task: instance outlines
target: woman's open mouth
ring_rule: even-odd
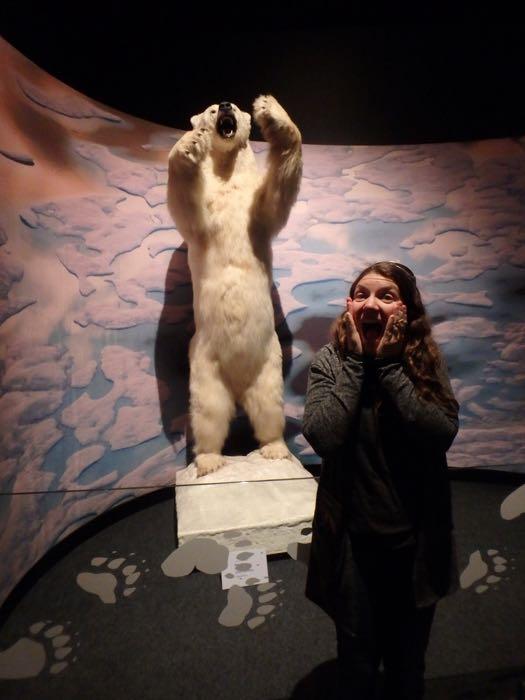
[[[361,323],[362,334],[364,338],[367,342],[375,342],[381,338],[383,334],[384,329],[384,325],[380,321],[376,321],[372,320],[368,321],[362,320]]]
[[[216,125],[216,130],[220,136],[227,139],[231,138],[235,135],[237,128],[237,122],[235,116],[231,113],[227,113],[225,114],[220,114],[217,120]]]

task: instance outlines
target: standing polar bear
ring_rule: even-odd
[[[224,462],[221,452],[237,402],[244,408],[252,424],[264,458],[279,459],[290,455],[283,439],[284,422],[281,348],[274,327],[274,316],[271,298],[272,270],[271,240],[285,225],[299,190],[302,168],[300,131],[273,96],[258,96],[253,105],[254,118],[270,146],[266,171],[259,172],[249,140],[251,116],[228,102],[213,105],[191,119],[192,130],[182,136],[169,154],[168,207],[179,231],[187,244],[194,295],[195,332],[190,345],[190,414],[195,443],[195,460],[198,476],[214,471]]]

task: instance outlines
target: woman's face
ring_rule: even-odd
[[[364,354],[375,355],[390,316],[403,306],[399,288],[392,280],[377,273],[371,272],[363,277],[356,286],[353,298],[347,297],[347,309],[352,316],[360,336]]]

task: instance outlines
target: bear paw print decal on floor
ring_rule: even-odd
[[[501,555],[497,549],[489,549],[486,553],[486,557],[484,559],[479,549],[470,555],[469,562],[467,566],[460,575],[460,584],[462,589],[466,589],[478,583],[474,590],[479,594],[486,592],[490,587],[497,588],[497,584],[503,579],[508,580],[508,576],[502,577],[509,565],[508,558]]]
[[[228,627],[236,627],[242,625],[248,616],[252,609],[254,601],[248,591],[244,588],[237,586],[233,586],[228,591],[226,607],[222,611],[218,621],[222,625]],[[278,599],[285,591],[276,587],[283,582],[279,581],[260,584],[256,589],[258,594],[256,602],[257,606],[255,611],[255,615],[247,620],[246,624],[250,629],[254,629],[264,623],[268,616],[273,617],[277,606],[282,607],[282,602]]]
[[[80,644],[74,639],[79,633],[72,634],[66,629],[67,625],[56,624],[49,620],[35,623],[29,629],[30,636],[22,637],[9,648],[0,652],[0,679],[7,680],[23,679],[37,677],[45,668],[50,674],[55,675],[61,672],[69,666],[70,661],[75,662],[77,657],[71,656],[74,650]]]
[[[134,552],[128,557],[94,557],[90,563],[93,571],[83,571],[77,575],[76,581],[80,588],[89,593],[96,595],[103,603],[113,604],[123,597],[130,597],[136,590],[136,584],[139,580],[143,572],[150,571],[143,568],[145,560],[138,564],[132,562],[130,558],[134,557]],[[111,554],[116,555],[117,551]]]

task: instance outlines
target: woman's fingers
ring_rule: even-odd
[[[362,348],[360,336],[359,334],[352,315],[350,312],[346,312],[344,317],[346,330],[346,335],[347,347],[350,352],[354,352],[358,354],[362,354]]]
[[[401,354],[403,348],[403,344],[407,320],[406,317],[406,307],[402,306],[388,317],[384,333],[377,350],[378,357],[392,357]]]

